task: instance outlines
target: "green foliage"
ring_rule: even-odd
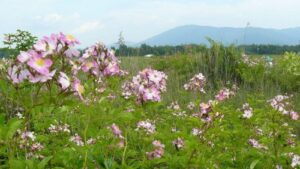
[[[1,135],[0,140],[1,138],[0,142],[3,143],[8,143],[13,137],[17,131],[21,126],[22,122],[21,120],[14,119],[10,119],[7,124],[4,123],[5,121],[3,116],[1,116],[2,119],[1,120],[0,137]]]
[[[6,48],[0,48],[0,59],[3,58],[8,58],[11,54],[16,53],[15,50]]]
[[[296,110],[300,110],[298,89],[295,83],[299,81],[298,68],[299,59],[297,55],[288,53],[283,57],[276,58],[273,67],[267,67],[264,61],[258,59],[258,64],[250,65],[242,62],[240,51],[233,46],[227,47],[211,40],[211,46],[201,53],[155,58],[123,58],[123,63],[133,75],[140,69],[151,66],[168,74],[168,91],[162,103],[150,103],[138,104],[133,100],[125,100],[121,95],[121,85],[127,78],[107,78],[103,82],[106,88],[105,92],[99,93],[92,90],[94,83],[88,79],[84,80],[86,91],[85,96],[88,102],[84,102],[73,96],[62,95],[56,85],[49,84],[45,85],[37,84],[31,85],[27,83],[16,86],[7,81],[5,72],[0,75],[0,162],[1,168],[36,168],[40,169],[47,168],[149,168],[247,168],[253,169],[260,168],[275,168],[276,165],[280,165],[284,168],[291,168],[291,159],[287,154],[291,152],[300,154],[299,139],[290,136],[296,133],[298,121],[293,121],[287,116],[273,109],[266,101],[275,95],[261,86],[267,86],[277,91],[286,89],[295,94],[290,103]],[[218,104],[213,104],[211,113],[214,118],[212,122],[207,124],[194,114],[200,111],[198,104],[213,99],[218,89],[234,83],[241,87],[235,96]],[[40,151],[36,153],[44,157],[28,156],[29,149],[20,149],[22,131],[34,131],[36,135],[36,141],[41,143],[45,147]],[[206,76],[208,81],[206,86],[207,94],[191,93],[184,91],[182,86],[195,74],[201,72]],[[154,150],[152,143],[155,140],[160,140],[165,146],[165,151],[162,158],[148,159],[146,153]],[[148,134],[141,129],[137,130],[137,122],[147,119],[152,120],[156,127],[154,134]],[[185,111],[186,116],[175,116],[173,110],[167,108],[169,102],[179,100],[180,112]],[[49,128],[51,124],[68,124],[71,132],[50,132]],[[240,108],[247,102],[253,109],[253,116],[249,119],[242,118],[243,112]],[[120,145],[120,139],[112,133],[110,127],[114,123],[119,126],[124,137],[124,143]],[[252,138],[257,140],[268,149],[259,149],[252,147],[248,142]],[[176,148],[172,143],[178,136],[184,140],[184,147],[180,149]],[[69,139],[76,134],[80,135],[84,145],[80,146]],[[198,128],[204,131],[198,136],[191,134],[193,128]],[[188,102],[192,102],[197,106],[192,110],[186,108]],[[292,139],[296,143],[292,146],[287,144],[287,139]],[[86,144],[90,138],[95,138],[95,144]],[[17,119],[17,112],[23,113],[24,118]],[[273,85],[273,82],[280,82],[280,86]],[[283,77],[288,78],[288,81],[284,81]]]
[[[264,66],[267,65],[262,61],[258,61],[260,62],[255,62],[251,65],[250,65],[246,63],[242,62],[238,65],[237,70],[242,80],[242,82],[254,88],[259,88],[261,87],[261,83],[265,80],[268,73],[268,67]],[[270,80],[270,77],[269,78]]]
[[[286,51],[298,53],[300,52],[300,45],[264,45],[259,45],[253,44],[251,45],[243,45],[239,46],[239,48],[244,50],[245,52],[249,54],[264,55],[283,55]]]
[[[204,97],[211,97],[210,93],[211,94],[215,94],[211,92],[222,87],[229,82],[230,84],[239,83],[241,78],[238,70],[238,66],[240,62],[241,58],[241,53],[238,49],[233,46],[227,47],[217,42],[210,40],[211,46],[208,48],[205,47],[201,48],[201,52],[196,53],[184,54],[177,54],[169,56],[163,57],[144,58],[136,57],[132,57],[122,58],[122,63],[125,67],[129,69],[130,73],[135,74],[137,71],[147,67],[152,67],[158,70],[166,72],[169,77],[168,84],[168,88],[167,95],[163,98],[168,102],[176,99],[181,102],[189,102],[189,99],[195,99],[199,97],[199,94],[195,93],[188,93],[184,91],[183,86],[191,77],[200,72],[206,76],[208,81],[206,87],[208,90],[208,96],[201,96]]]
[[[142,44],[138,47],[131,47],[124,45],[120,47],[122,48],[115,49],[118,56],[144,56],[150,54],[154,55],[155,56],[164,56],[178,54],[187,54],[198,53],[204,51],[207,47],[204,45],[200,45],[192,44],[188,45],[168,46],[151,46],[146,44]]]
[[[37,37],[31,34],[30,32],[17,29],[16,33],[5,34],[4,36],[4,40],[3,42],[6,48],[11,49],[15,49],[16,51],[16,53],[19,53],[21,51],[26,51],[31,48],[36,41],[37,41]]]
[[[202,44],[198,45],[199,44],[193,44],[181,45],[171,46],[167,45],[163,46],[151,46],[146,44],[142,44],[138,47],[132,47],[124,45],[122,45],[122,48],[115,49],[118,56],[144,56],[148,54],[152,54],[156,56],[164,56],[177,54],[181,54],[185,55],[188,54],[192,54],[202,52],[207,48],[206,45]],[[237,46],[238,49],[243,51],[248,54],[255,55],[282,55],[287,51],[291,52],[298,53],[300,52],[300,45],[257,45],[254,44],[250,45],[243,45]],[[210,40],[207,41],[211,42]]]
[[[273,78],[277,80],[280,85],[284,87],[283,88],[290,91],[293,90],[295,91],[300,89],[300,56],[294,53],[287,53],[282,57],[278,58],[276,61],[277,66],[275,67],[274,68],[272,72]]]

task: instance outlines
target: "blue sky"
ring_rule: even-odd
[[[53,32],[63,32],[74,35],[82,42],[82,46],[90,45],[97,41],[101,41],[105,43],[110,44],[117,41],[119,32],[122,30],[126,41],[137,42],[144,40],[152,36],[174,27],[187,24],[194,24],[210,26],[221,26],[244,27],[248,21],[253,26],[275,28],[300,27],[300,0],[196,0],[0,0],[0,19],[1,25],[0,29],[1,39],[3,34],[13,32],[17,29],[27,30],[38,36],[48,35]]]

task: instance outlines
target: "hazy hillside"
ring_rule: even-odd
[[[209,37],[215,40],[220,41],[225,44],[232,44],[230,43],[239,44],[265,44],[288,45],[292,45],[299,44],[300,40],[300,28],[278,29],[255,28],[255,27],[242,28],[220,27],[215,27],[192,25],[183,26],[177,27],[140,42],[141,43],[145,43],[151,45],[173,45],[188,44],[192,43],[199,44],[207,43],[206,37]]]

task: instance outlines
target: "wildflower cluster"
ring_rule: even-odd
[[[122,132],[119,127],[115,124],[113,123],[110,128],[111,128],[113,134],[116,138],[120,139],[120,141],[118,145],[120,147],[124,147],[125,142],[125,138],[122,134]]]
[[[70,129],[68,128],[71,127],[67,124],[62,124],[60,123],[56,125],[50,124],[50,127],[48,129],[50,133],[61,133],[59,132],[65,133],[63,132],[67,133],[70,133]]]
[[[179,150],[183,148],[184,146],[184,140],[182,138],[179,138],[175,139],[172,143],[175,147],[178,151]]]
[[[196,106],[193,102],[189,102],[187,106],[188,109],[190,110],[194,110]]]
[[[242,62],[248,65],[248,66],[253,67],[259,64],[259,61],[251,59],[250,59],[248,55],[244,54],[242,56]]]
[[[29,80],[32,83],[43,83],[54,78],[56,72],[60,71],[64,71],[64,63],[61,62],[62,68],[55,67],[54,61],[62,62],[70,60],[70,58],[74,57],[78,57],[80,54],[80,52],[72,47],[79,43],[73,36],[61,34],[53,34],[49,37],[45,37],[38,41],[33,47],[33,48],[25,52],[23,50],[17,57],[17,62],[13,66],[8,69],[8,74],[13,83],[17,84],[21,83],[25,80]]]
[[[212,120],[212,116],[208,113],[212,112],[212,108],[213,102],[214,101],[210,100],[206,103],[200,103],[200,113],[197,115],[205,122],[211,122]]]
[[[78,146],[91,145],[96,143],[96,139],[92,138],[90,138],[87,140],[86,141],[86,145],[84,142],[81,136],[79,136],[76,132],[75,135],[70,138],[70,141],[74,143]]]
[[[17,107],[13,108],[10,109],[12,109],[12,113],[19,119],[24,119],[24,108],[22,107]]]
[[[195,136],[200,136],[203,132],[201,129],[197,128],[193,128],[191,134]]]
[[[180,110],[181,109],[180,106],[177,101],[173,102],[167,107],[167,108],[171,110]]]
[[[188,83],[184,85],[185,90],[198,91],[203,92],[201,93],[205,93],[204,87],[206,82],[206,80],[205,76],[201,73],[200,73],[196,75],[191,79],[190,79]]]
[[[295,167],[300,166],[300,156],[296,154],[292,153],[287,154],[292,158],[291,168],[292,167],[293,168],[297,168]]]
[[[20,137],[19,144],[19,148],[25,150],[26,153],[26,157],[29,158],[35,157],[36,158],[44,158],[43,156],[38,153],[44,148],[44,146],[40,144],[42,143],[36,142],[36,137],[34,133],[35,132],[27,131],[22,131],[24,132],[19,131]]]
[[[36,164],[44,163],[45,167],[86,168],[139,166],[140,168],[171,167],[184,168],[202,166],[209,168],[226,168],[235,162],[236,166],[253,166],[253,160],[260,161],[256,167],[296,168],[300,166],[299,146],[297,136],[294,130],[294,123],[285,122],[282,113],[295,120],[299,118],[298,113],[294,111],[289,101],[290,96],[277,96],[268,102],[273,107],[262,105],[258,94],[248,103],[244,103],[239,113],[236,113],[236,104],[230,102],[222,104],[235,95],[238,89],[235,85],[231,88],[223,88],[210,98],[191,99],[189,103],[187,98],[175,98],[182,102],[173,101],[167,108],[164,103],[156,105],[143,103],[160,101],[163,93],[166,89],[167,76],[162,72],[148,68],[141,71],[129,81],[123,85],[123,96],[127,99],[134,97],[143,106],[137,106],[120,98],[114,79],[109,80],[114,83],[106,85],[105,78],[112,76],[122,76],[126,74],[120,67],[120,63],[113,53],[101,43],[97,43],[86,49],[82,54],[74,48],[78,41],[69,36],[62,34],[54,34],[40,40],[28,52],[22,52],[8,71],[8,77],[16,86],[9,86],[4,80],[0,82],[0,100],[3,105],[0,110],[4,114],[0,119],[4,122],[0,127],[3,136],[0,140],[3,146],[3,164],[10,168],[10,161],[24,164],[21,168],[27,168],[32,163],[34,168]],[[184,87],[187,90],[205,93],[206,78],[201,73],[194,76]],[[73,99],[68,100],[60,103],[60,99],[70,94],[76,94],[88,104],[84,105]],[[214,150],[215,156],[206,155],[210,150]],[[69,124],[58,120],[51,123],[55,119],[67,120]],[[21,126],[26,129],[13,132]],[[251,119],[255,114],[255,119],[246,121],[241,119]],[[32,93],[30,100],[24,100]],[[45,158],[40,163],[37,158]],[[39,89],[38,98],[35,89]],[[34,132],[41,134],[38,138]],[[95,88],[84,88],[92,85]],[[218,155],[225,152],[230,152],[224,155]],[[172,99],[179,95],[171,95]],[[249,156],[251,160],[243,160]],[[48,94],[47,89],[53,89]],[[167,143],[168,150],[163,143]],[[98,134],[102,137],[93,137]],[[226,85],[231,85],[229,80]],[[150,160],[145,163],[145,158]],[[254,115],[255,106],[257,110]],[[98,124],[99,119],[102,123]]]
[[[155,131],[155,124],[148,119],[144,121],[139,121],[137,124],[137,129],[135,130],[141,130],[139,129],[145,130],[147,134],[153,134]]]
[[[52,124],[50,124],[50,127],[48,129],[50,133],[64,133],[69,134],[71,133],[70,126],[70,125],[60,122],[55,122],[57,123],[56,125]],[[84,146],[85,144],[82,138],[79,134],[75,133],[74,135],[70,137],[69,141],[73,142],[74,143],[78,146]],[[96,140],[92,138],[91,138],[86,141],[86,145],[96,144]]]
[[[152,146],[153,145],[155,149],[154,150],[150,152],[146,152],[146,154],[149,160],[156,158],[160,158],[164,155],[164,151],[165,145],[163,144],[159,141],[156,140],[152,142]]]
[[[259,143],[257,140],[253,139],[249,139],[248,142],[251,146],[258,149],[262,149],[266,150],[269,149],[265,146]]]
[[[217,95],[215,97],[216,100],[219,101],[223,101],[230,98],[230,96],[234,96],[235,94],[235,92],[227,88],[222,88],[224,89],[221,89]]]
[[[91,46],[87,49],[85,51],[81,58],[79,59],[80,63],[80,67],[82,71],[88,73],[97,77],[109,76],[120,75],[124,75],[127,73],[120,69],[120,61],[115,57],[114,52],[106,48],[104,44],[100,43],[96,43],[96,44]]]
[[[126,98],[128,98],[132,96],[136,96],[138,102],[143,103],[149,101],[160,101],[161,99],[161,93],[166,91],[166,85],[167,75],[166,75],[162,72],[148,68],[139,72],[138,75],[134,76],[130,82],[126,82],[122,87],[123,91],[122,95]]]
[[[168,109],[174,111],[171,113],[175,116],[180,117],[185,117],[187,116],[186,111],[182,110],[181,109],[181,108],[177,101],[176,101],[174,102],[173,102],[167,107]]]
[[[227,88],[225,88],[221,89],[217,95],[215,96],[215,100],[210,100],[206,103],[200,103],[200,112],[192,115],[198,117],[200,117],[203,122],[208,123],[212,122],[213,119],[213,115],[210,113],[214,111],[213,110],[212,107],[216,104],[218,104],[218,102],[223,101],[230,98],[230,97],[235,95],[235,93],[238,89],[239,88],[235,85],[233,85],[231,90]],[[206,79],[201,72],[200,74],[196,75],[186,84],[184,86],[186,90],[198,90],[201,92],[205,93],[204,89],[203,88],[205,84],[206,80]],[[195,104],[191,102],[190,102],[187,107],[189,110],[193,110],[195,106]],[[223,118],[223,115],[217,112],[216,114],[215,112],[215,117],[219,117]]]
[[[243,118],[250,119],[253,115],[253,110],[250,106],[249,103],[245,103],[244,105],[243,103],[242,110],[244,113],[242,116]]]
[[[290,104],[288,100],[290,99],[290,96],[282,95],[278,95],[276,96],[272,99],[268,101],[272,107],[276,110],[280,112],[284,115],[288,115],[294,120],[298,120],[299,118],[299,114],[293,110],[291,108]]]
[[[85,91],[84,87],[81,83],[78,73],[81,71],[85,73],[95,75],[98,79],[104,76],[123,75],[127,73],[120,69],[119,60],[115,57],[113,52],[100,43],[97,43],[86,50],[82,56],[80,56],[80,52],[74,48],[79,42],[73,36],[60,33],[58,34],[53,34],[49,37],[45,37],[38,41],[33,47],[33,48],[25,52],[23,51],[17,56],[17,60],[8,70],[8,77],[15,85],[27,81],[34,83],[44,83],[51,80],[60,87],[63,92],[73,92],[83,100],[83,94]]]
[[[75,134],[75,135],[70,138],[70,141],[74,143],[79,146],[84,146],[84,143],[81,137],[76,133]]]

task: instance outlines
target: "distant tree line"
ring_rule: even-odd
[[[152,55],[159,56],[172,55],[178,53],[195,53],[203,51],[207,48],[206,47],[205,45],[188,45],[168,46],[152,46],[144,44],[143,44],[138,47],[129,47],[125,45],[123,45],[118,48],[113,48],[113,50],[115,50],[117,56],[143,56],[151,54]]]
[[[131,47],[126,45],[122,32],[120,32],[118,43],[118,47],[111,47],[115,52],[117,56],[144,56],[149,55],[160,56],[164,56],[178,54],[188,54],[199,53],[207,51],[208,46],[204,45],[194,44],[187,45],[167,46],[169,45],[163,46],[151,46],[146,44],[142,44],[137,47]],[[18,30],[14,33],[4,34],[4,39],[3,43],[5,48],[0,48],[0,58],[4,57],[15,56],[21,51],[25,51],[31,48],[36,41],[37,41],[37,37],[33,35],[27,31]],[[247,54],[270,55],[280,55],[286,52],[291,52],[300,53],[300,45],[289,46],[287,45],[258,45],[252,44],[254,45],[243,45],[237,46],[238,49],[243,51]],[[207,40],[212,44],[213,40],[209,38]]]
[[[290,45],[243,45],[238,47],[242,49],[248,54],[273,54],[277,55],[284,54],[286,52],[292,52],[299,53],[300,51],[300,45],[288,46]]]
[[[123,44],[118,48],[113,48],[115,51],[117,56],[143,56],[151,54],[156,56],[160,56],[171,55],[179,53],[186,54],[193,53],[197,53],[205,50],[208,47],[205,45],[199,45],[193,44],[189,45],[167,46],[152,46],[144,44],[143,44],[138,47],[129,47]],[[252,54],[265,55],[267,54],[272,55],[279,55],[283,54],[288,51],[288,52],[292,52],[299,53],[300,51],[300,45],[290,46],[286,45],[282,46],[278,45],[241,45],[236,47],[248,54]]]
[[[187,54],[200,53],[206,51],[207,47],[206,45],[198,45],[194,44],[188,45],[166,46],[152,46],[144,44],[143,44],[138,47],[130,47],[123,44],[118,47],[119,48],[112,47],[112,49],[116,51],[115,52],[117,56],[147,56],[145,55],[164,56],[178,54]],[[247,54],[270,55],[279,55],[283,54],[288,51],[289,52],[291,52],[300,53],[300,45],[291,46],[283,45],[285,46],[275,45],[240,45],[242,46],[237,46],[237,48],[243,51]],[[1,48],[0,49],[0,58],[9,56],[18,53],[15,49]]]

